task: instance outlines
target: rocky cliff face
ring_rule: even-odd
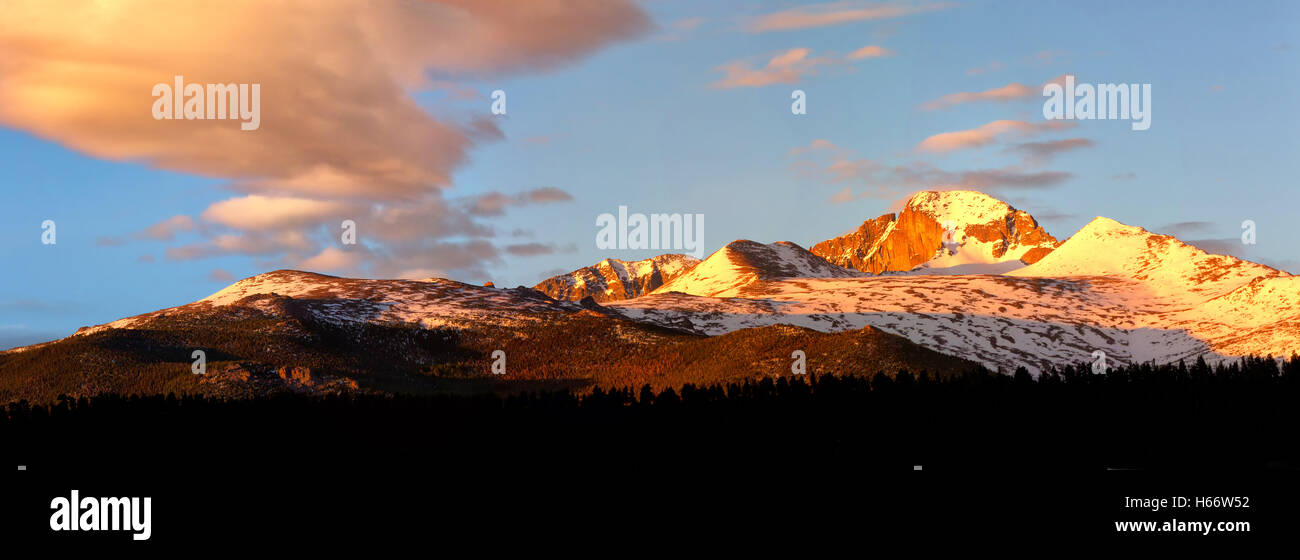
[[[538,284],[534,288],[557,300],[579,301],[590,296],[596,302],[615,301],[638,297],[650,292],[688,270],[700,262],[693,257],[681,254],[666,254],[639,261],[624,261],[616,259],[605,259],[594,265],[552,277]]]
[[[1039,225],[1032,216],[992,197],[974,191],[924,191],[914,195],[899,214],[887,214],[865,222],[854,232],[813,245],[812,252],[839,266],[873,273],[910,271],[922,266],[940,268],[962,265],[1019,262],[1030,265],[1052,251],[1059,243]]]

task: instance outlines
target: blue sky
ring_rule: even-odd
[[[142,108],[109,124],[39,101],[51,82],[92,89],[91,106],[127,80],[26,71],[61,59],[18,39],[43,32],[74,47],[94,45],[72,16],[48,15],[45,26],[0,27],[0,47],[28,65],[0,68],[0,185],[0,256],[9,271],[0,278],[0,348],[63,336],[77,328],[197,300],[242,277],[308,262],[336,264],[319,272],[390,277],[413,267],[467,282],[523,285],[609,257],[634,260],[657,252],[598,250],[594,217],[626,204],[632,212],[704,213],[707,253],[736,238],[811,244],[851,230],[923,185],[865,169],[931,169],[922,179],[990,169],[1009,175],[1051,174],[1057,179],[975,185],[1038,217],[1049,232],[1063,239],[1098,214],[1299,273],[1293,215],[1299,206],[1300,119],[1293,93],[1300,90],[1300,5],[1289,2],[967,2],[951,3],[641,2],[590,25],[578,29],[610,28],[588,42],[511,21],[499,24],[521,43],[476,37],[446,46],[417,39],[368,51],[323,37],[312,62],[324,65],[350,55],[372,73],[382,52],[423,73],[428,81],[392,80],[421,111],[463,133],[479,118],[496,130],[427,149],[450,179],[392,197],[367,194],[364,177],[338,201],[378,213],[431,201],[441,209],[420,217],[479,226],[438,228],[435,251],[426,239],[369,236],[386,223],[358,217],[365,255],[309,260],[332,243],[335,214],[293,226],[310,240],[309,249],[214,250],[188,257],[176,247],[212,247],[216,237],[265,235],[209,210],[216,203],[253,194],[284,195],[295,177],[278,177],[274,188],[248,186],[259,175],[221,158],[254,159],[284,143],[241,154],[240,141],[282,133],[299,122],[277,121],[273,94],[263,98],[263,131],[225,134],[205,152],[203,136],[157,139],[147,96],[124,97]],[[985,145],[935,153],[917,148],[928,137],[1004,121],[1042,124],[1042,96],[967,102],[931,111],[922,104],[959,92],[984,92],[1018,84],[1034,88],[1067,72],[1088,83],[1151,83],[1152,128],[1134,132],[1125,121],[1078,121],[1068,130],[999,135]],[[344,147],[320,156],[327,164],[391,151],[382,128],[370,136],[350,121],[328,140]],[[806,48],[786,76],[770,84],[723,87],[727,64],[760,72],[771,59]],[[233,78],[302,89],[351,103],[356,81],[297,82],[248,70]],[[209,71],[242,42],[203,38],[191,54]],[[1086,139],[1048,158],[1027,162],[1018,144]],[[186,215],[193,225],[166,235],[144,236],[145,227]],[[798,21],[810,13],[833,23],[761,30],[759,22]],[[1246,219],[1257,222],[1257,246],[1234,244]],[[507,92],[507,115],[490,115],[489,91]],[[808,114],[791,115],[791,90],[807,92]],[[57,245],[41,245],[41,222],[56,220]],[[160,57],[154,74],[197,70]],[[277,16],[271,13],[260,37],[276,46]],[[848,61],[850,52],[877,46],[888,55]],[[296,198],[325,199],[308,184],[289,193]],[[853,15],[895,6],[904,13],[871,17]],[[296,163],[319,152],[304,150],[281,157]],[[543,187],[567,196],[527,198]],[[412,18],[400,13],[373,25]],[[444,13],[419,14],[435,24]],[[148,51],[149,38],[129,46]],[[343,118],[322,110],[321,121]],[[404,145],[419,159],[423,147]]]

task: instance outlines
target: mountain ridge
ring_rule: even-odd
[[[709,337],[785,325],[831,334],[873,329],[934,352],[1004,370],[1024,366],[1034,375],[1055,364],[1091,361],[1098,350],[1115,363],[1166,362],[1204,358],[1211,362],[1247,355],[1286,356],[1300,348],[1300,278],[1251,261],[1208,253],[1174,238],[1099,216],[1063,242],[1049,236],[1029,217],[985,195],[921,193],[908,200],[915,220],[962,222],[964,238],[937,239],[936,255],[905,273],[879,274],[844,268],[792,242],[761,243],[739,238],[700,261],[666,255],[639,262],[643,270],[676,273],[652,289],[646,280],[654,275],[615,275],[616,284],[602,288],[628,297],[600,301],[588,289],[570,291],[560,299],[534,288],[499,289],[434,278],[422,280],[363,280],[282,269],[246,278],[195,302],[81,329],[70,338],[1,352],[4,362],[23,361],[18,355],[58,353],[68,340],[148,349],[179,336],[193,341],[239,339],[245,327],[272,339],[288,336],[287,348],[327,339],[346,346],[362,339],[375,356],[401,356],[405,374],[443,359],[440,371],[460,374],[471,355],[481,359],[497,342],[554,360],[552,365],[524,358],[533,380],[568,379],[568,368],[599,379],[613,374],[578,359],[613,364],[603,354],[640,355],[662,341]],[[279,363],[242,342],[244,350],[225,352],[224,357],[259,354],[255,369],[276,384],[299,378],[296,362]],[[359,368],[369,357],[339,356],[336,379],[359,381],[359,391],[370,388]],[[952,263],[969,248],[996,262]],[[382,380],[379,386],[427,383],[399,376]],[[1024,255],[1050,244],[1052,249],[1028,265]],[[614,360],[640,371],[654,368],[626,357]],[[973,223],[991,217],[993,226],[983,232]],[[996,255],[986,239],[1002,240],[1002,252]],[[374,332],[387,333],[394,341],[374,340]],[[980,202],[970,207],[953,206],[964,199]],[[1016,268],[988,273],[990,265]],[[528,342],[548,340],[545,349]],[[883,227],[901,227],[897,218]]]

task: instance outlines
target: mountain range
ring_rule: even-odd
[[[284,270],[246,278],[200,301],[82,329],[68,338],[0,353],[0,400],[116,392],[196,392],[238,397],[277,391],[462,392],[540,388],[675,386],[789,374],[796,349],[805,352],[809,371],[866,374],[906,369],[943,375],[981,366],[1009,372],[1022,366],[1034,375],[1054,365],[1096,361],[1101,354],[1109,365],[1262,355],[1287,356],[1300,347],[1300,278],[1260,264],[1203,251],[1174,238],[1099,217],[1062,242],[1047,233],[1031,215],[979,192],[955,190],[918,192],[897,212],[866,221],[853,232],[805,248],[790,242],[732,241],[702,261],[683,255],[663,255],[640,261],[605,260],[526,288],[502,289],[445,280],[363,280]],[[207,373],[192,375],[193,350],[205,351]],[[491,373],[497,350],[503,351],[505,375]]]

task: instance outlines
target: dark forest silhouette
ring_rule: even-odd
[[[815,521],[821,529],[857,532],[935,527],[1115,538],[1111,521],[1167,516],[1119,508],[1124,496],[1187,493],[1255,496],[1254,509],[1194,517],[1253,520],[1258,534],[1285,534],[1295,516],[1293,485],[1300,449],[1294,444],[1300,400],[1300,357],[1279,363],[1269,358],[1248,358],[1225,364],[1132,364],[1098,376],[1088,364],[1062,366],[1033,379],[1024,369],[1008,375],[981,370],[943,378],[903,371],[871,377],[813,375],[664,390],[632,389],[466,396],[278,395],[254,399],[215,400],[198,396],[98,396],[39,405],[9,403],[0,424],[5,456],[30,466],[11,501],[42,510],[72,485],[86,492],[156,496],[156,539],[211,536],[211,526],[238,520],[239,538],[295,531],[316,539],[400,532],[401,536],[491,533],[508,521],[512,529],[588,530],[594,526],[641,536],[667,519],[684,527],[764,526],[776,519]],[[42,532],[45,519],[28,516],[12,525]],[[319,517],[322,512],[356,512],[345,519]],[[395,515],[393,507],[413,508],[416,513]]]

